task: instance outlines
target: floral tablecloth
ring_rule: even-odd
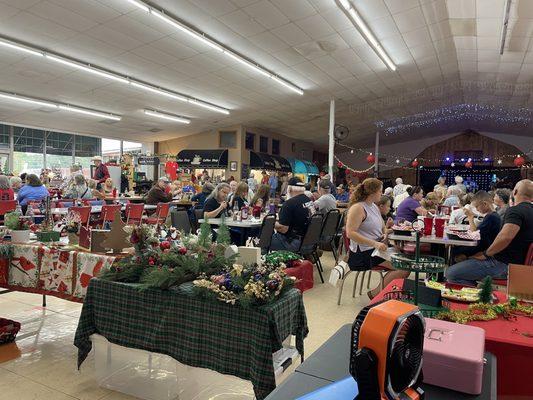
[[[75,301],[82,301],[85,296],[89,282],[93,277],[97,276],[100,270],[110,267],[116,258],[112,256],[95,254],[80,251],[52,248],[42,244],[12,244],[12,258],[0,258],[0,286],[8,289],[42,294],[51,295]]]

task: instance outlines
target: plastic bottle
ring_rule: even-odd
[[[233,220],[236,221],[238,217],[239,211],[237,202],[234,202],[233,211]]]
[[[16,208],[15,212],[16,212],[20,215],[22,215],[22,211],[21,207],[19,203],[18,202]]]

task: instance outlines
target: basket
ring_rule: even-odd
[[[445,299],[442,299],[442,307],[435,307],[423,304],[417,304],[423,316],[427,318],[434,318],[440,313],[445,311],[449,311],[451,305],[450,302]],[[385,293],[383,297],[384,300],[396,300],[408,303],[414,304],[415,300],[413,291],[395,290],[390,292]]]
[[[20,323],[9,319],[0,318],[0,345],[12,342],[14,341],[20,329],[21,325]]]
[[[445,260],[441,257],[429,255],[420,255],[417,261],[415,255],[401,254],[391,254],[391,263],[395,269],[418,272],[433,273],[443,272],[445,268]]]

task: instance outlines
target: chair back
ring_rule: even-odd
[[[75,212],[79,213],[81,222],[80,221],[80,225],[85,227],[87,228],[89,224],[91,212],[91,207],[89,206],[71,206],[73,207],[69,207],[69,212]]]
[[[326,215],[323,223],[322,230],[320,236],[320,243],[329,243],[335,238],[339,226],[339,222],[341,218],[341,215],[338,209],[331,209]]]
[[[259,238],[259,245],[258,245],[263,253],[268,253],[270,249],[273,234],[276,220],[276,215],[270,214],[264,217]]]
[[[172,226],[181,231],[187,234],[191,233],[192,227],[188,212],[185,210],[174,210],[170,213],[171,217],[171,222]]]
[[[529,246],[525,261],[524,260],[524,265],[531,266],[533,266],[533,243],[530,243]]]
[[[126,224],[134,224],[138,225],[141,223],[144,210],[144,203],[128,203],[126,206],[125,212],[126,218]]]
[[[16,209],[17,204],[17,200],[2,200],[4,201],[0,201],[0,216],[2,216],[9,212],[15,211]]]
[[[450,215],[451,211],[451,208],[449,206],[439,205],[438,207],[438,211],[440,214],[449,215]]]
[[[311,217],[308,225],[307,230],[302,240],[299,252],[300,254],[305,255],[312,253],[316,249],[318,245],[320,240],[320,235],[322,230],[323,218],[323,214],[317,213]]]
[[[157,206],[155,214],[157,217],[157,223],[160,224],[164,223],[169,214],[170,204],[168,203],[158,203]]]
[[[115,218],[115,215],[117,211],[121,212],[122,205],[120,204],[116,204],[110,205],[106,204],[102,206],[101,213],[101,218],[99,222],[103,225],[107,222],[113,222]]]
[[[82,201],[83,205],[92,206],[99,206],[104,205],[105,202],[103,200],[93,199],[83,199]]]
[[[57,203],[57,207],[60,208],[66,208],[74,206],[74,200],[65,200],[63,199]]]

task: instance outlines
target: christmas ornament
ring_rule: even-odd
[[[520,167],[524,165],[525,164],[525,160],[522,156],[518,155],[514,160],[513,162],[516,167]]]
[[[465,167],[468,168],[472,168],[473,166],[472,160],[471,159],[467,159],[469,160],[465,163]]]
[[[342,162],[338,162],[337,166],[338,168],[342,168],[343,167],[343,163]]]
[[[417,159],[414,159],[411,164],[411,166],[415,168],[418,167],[419,163]]]
[[[375,156],[371,153],[366,157],[366,161],[370,164],[374,164],[376,159],[375,160]]]

